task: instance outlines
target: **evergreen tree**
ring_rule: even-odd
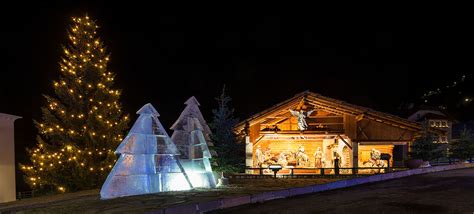
[[[240,172],[244,170],[245,152],[244,144],[241,141],[240,137],[234,131],[234,127],[239,120],[233,117],[234,109],[230,107],[231,98],[225,94],[225,87],[224,85],[221,95],[215,99],[218,103],[218,108],[213,110],[213,119],[210,125],[212,132],[211,139],[214,143],[217,154],[216,161],[217,159],[217,166],[213,168],[217,171],[224,172]]]
[[[443,151],[445,151],[444,145],[442,145],[438,143],[434,143],[434,140],[439,137],[438,136],[434,134],[429,130],[428,123],[425,122],[422,128],[422,132],[420,136],[413,142],[412,147],[411,157],[417,159],[421,159],[425,161],[430,161],[439,158],[443,157]]]
[[[95,188],[100,186],[116,161],[116,157],[113,151],[121,141],[128,124],[128,116],[122,112],[119,100],[120,91],[113,88],[114,79],[115,75],[106,68],[110,57],[96,32],[98,25],[87,16],[72,19],[72,24],[68,33],[70,42],[64,48],[64,54],[60,62],[60,74],[58,80],[53,81],[54,94],[50,96],[44,95],[47,104],[42,109],[42,119],[34,122],[39,131],[36,148],[28,149],[31,164],[19,165],[26,175],[25,179],[33,189],[67,191]]]
[[[461,160],[465,160],[474,157],[474,140],[473,136],[468,129],[464,128],[463,132],[461,132],[460,138],[452,142],[451,147],[452,156]]]

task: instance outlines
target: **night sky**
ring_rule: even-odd
[[[216,107],[215,98],[219,93],[225,83],[237,116],[243,119],[305,90],[310,90],[323,95],[399,115],[405,113],[398,107],[409,102],[419,103],[424,92],[444,86],[460,79],[462,75],[467,75],[465,83],[455,89],[458,96],[445,95],[440,101],[447,101],[451,111],[461,120],[473,119],[472,106],[454,105],[459,97],[473,95],[471,87],[472,81],[473,34],[467,26],[469,19],[457,16],[403,20],[394,16],[390,21],[377,16],[362,20],[349,16],[277,16],[251,15],[246,13],[232,14],[211,14],[206,12],[172,16],[161,16],[154,6],[143,4],[132,5],[126,4],[61,4],[47,5],[43,3],[29,8],[12,7],[0,15],[1,31],[0,112],[23,116],[22,120],[16,122],[17,159],[24,160],[24,147],[34,145],[36,132],[31,120],[40,118],[40,106],[45,103],[40,94],[52,94],[52,81],[59,76],[59,62],[62,52],[61,46],[67,43],[66,30],[71,21],[71,16],[79,16],[88,13],[101,27],[98,32],[111,54],[110,70],[116,73],[116,87],[123,90],[121,101],[125,110],[135,118],[135,112],[145,103],[152,103],[161,115],[160,119],[165,127],[169,127],[179,115],[187,98],[194,95],[201,104],[201,109],[207,120],[211,121],[211,109]]]

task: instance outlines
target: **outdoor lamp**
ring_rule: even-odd
[[[274,164],[276,165],[270,165],[268,168],[272,170],[274,172],[274,176],[276,179],[276,175],[278,171],[282,169],[282,166],[278,164]]]

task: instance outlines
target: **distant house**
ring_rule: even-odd
[[[446,134],[441,134],[433,143],[447,143],[452,142],[453,124],[455,121],[449,114],[439,109],[427,106],[422,106],[408,117],[408,120],[425,124],[432,128],[442,130]]]
[[[12,201],[16,201],[16,193],[15,172],[15,168],[16,164],[15,160],[14,141],[14,121],[22,117],[1,113],[0,114],[0,203]]]

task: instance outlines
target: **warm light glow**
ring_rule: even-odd
[[[47,103],[45,107],[48,115],[44,116],[41,123],[36,123],[40,129],[41,137],[47,142],[44,146],[38,142],[38,149],[28,150],[33,166],[19,165],[20,169],[26,173],[26,178],[31,188],[42,186],[54,185],[59,192],[66,192],[67,186],[51,180],[47,173],[54,174],[58,169],[67,172],[68,168],[76,168],[92,175],[114,167],[111,164],[116,161],[109,157],[113,157],[111,149],[116,140],[116,133],[123,131],[121,127],[116,131],[112,125],[116,119],[122,117],[120,107],[116,96],[120,94],[119,90],[111,90],[113,73],[107,72],[107,62],[109,58],[102,47],[102,42],[96,34],[97,25],[87,15],[80,18],[72,17],[73,21],[66,36],[68,42],[61,51],[62,57],[59,61],[59,78],[51,81],[54,95],[46,97]],[[88,136],[94,139],[93,146],[87,144],[81,145],[77,140]],[[89,72],[83,69],[93,67],[101,68],[90,71],[97,72],[97,78],[89,76]],[[42,175],[43,179],[40,184],[38,175]],[[59,170],[58,176],[64,175]],[[99,137],[105,139],[96,141]],[[70,102],[76,104],[71,107]],[[103,109],[107,103],[107,108]],[[99,104],[102,108],[98,108]]]

